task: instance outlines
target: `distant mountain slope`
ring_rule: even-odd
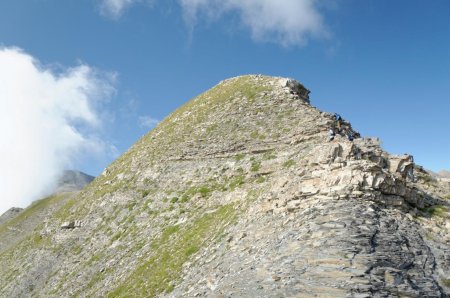
[[[438,175],[438,176],[442,178],[446,178],[450,179],[450,171],[443,170],[439,172]]]
[[[88,184],[93,181],[95,177],[89,175],[79,171],[69,170],[65,170],[59,179],[55,188],[51,193],[56,194],[64,192],[73,192],[78,191],[84,188]],[[0,216],[0,224],[9,220],[17,216],[24,208],[12,207]]]
[[[0,225],[5,222],[13,218],[19,214],[23,209],[24,208],[13,207],[9,209],[4,213],[0,216]]]
[[[25,209],[13,207],[0,216],[0,252],[8,247],[12,247],[17,243],[29,236],[37,227],[41,227],[45,220],[50,215],[62,204],[69,198],[75,195],[80,190],[92,181],[94,177],[78,171],[66,170],[60,178],[52,196],[34,202]]]
[[[12,249],[19,243],[25,239],[31,239],[34,241],[39,242],[41,238],[41,234],[34,231],[45,228],[48,216],[50,216],[60,207],[66,202],[68,198],[72,197],[75,193],[66,193],[64,194],[56,195],[43,199],[35,201],[31,205],[24,209],[21,209],[12,216],[0,224],[0,254],[8,249]]]
[[[322,112],[309,104],[308,91],[299,83],[289,79],[256,75],[228,79],[180,107],[115,161],[98,177],[78,194],[50,198],[15,219],[14,228],[26,224],[28,218],[40,218],[36,214],[46,214],[25,239],[0,248],[0,297],[341,297],[448,297],[450,292],[450,230],[447,193],[426,171],[412,164],[407,156],[393,156],[382,150],[377,138],[357,138],[351,143],[343,133],[329,142],[328,130],[338,125],[330,113]],[[3,224],[0,228],[0,239],[14,227]],[[339,126],[356,134],[348,121],[342,121]]]
[[[93,181],[95,177],[89,175],[79,171],[66,170],[60,178],[59,178],[56,189],[55,188],[54,193],[67,192],[78,191],[85,187],[88,184]]]

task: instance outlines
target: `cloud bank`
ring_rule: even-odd
[[[36,59],[19,49],[13,48],[0,48],[0,209],[0,213],[14,206],[24,207],[32,201],[46,194],[62,171],[70,166],[71,162],[86,150],[103,151],[106,144],[101,141],[97,133],[101,126],[100,108],[105,104],[104,99],[108,98],[114,90],[112,86],[113,78],[97,72],[87,65],[82,65],[57,72],[42,66]]]
[[[236,14],[242,26],[248,30],[254,40],[259,41],[279,43],[285,46],[304,46],[310,38],[326,38],[329,34],[322,15],[319,10],[321,0],[203,0],[178,0],[179,5],[182,7],[184,19],[189,28],[193,29],[202,19],[215,20]],[[103,11],[116,18],[120,16],[126,8],[141,1],[137,0],[102,0]]]
[[[242,24],[250,30],[252,38],[257,41],[264,41],[280,43],[285,46],[299,45],[301,46],[305,44],[309,38],[321,38],[327,36],[327,30],[322,17],[318,9],[318,0],[206,0],[179,0],[184,12],[184,17],[188,24],[192,26],[198,22],[199,17],[203,16],[210,19],[224,16],[228,13],[237,13]]]

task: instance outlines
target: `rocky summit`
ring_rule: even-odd
[[[80,190],[89,183],[94,180],[94,177],[79,171],[69,170],[65,170],[58,180],[56,188],[51,192],[53,193],[72,192]]]
[[[391,155],[383,150],[377,138],[361,137],[348,121],[336,121],[331,113],[321,112],[310,104],[309,91],[296,80],[253,75],[227,79],[179,108],[133,146],[79,193],[61,194],[47,198],[20,212],[25,215],[0,224],[0,240],[6,232],[19,231],[23,221],[37,216],[41,219],[26,236],[0,246],[0,297],[450,297],[450,220],[449,209],[450,182],[432,176],[407,155]],[[329,130],[338,127],[355,137],[351,142],[344,133],[330,137]]]

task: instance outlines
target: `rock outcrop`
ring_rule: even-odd
[[[309,104],[309,90],[294,80],[257,75],[228,79],[178,109],[111,165],[79,194],[64,200],[29,237],[11,246],[0,248],[0,275],[0,296],[73,297],[397,297],[448,297],[450,292],[450,230],[447,190],[407,156],[394,156],[383,151],[377,138],[357,138],[352,142],[340,134],[328,143],[327,131],[335,124],[332,114],[319,111]],[[345,127],[354,131],[350,123],[343,121]]]
[[[82,222],[79,220],[75,220],[71,221],[68,221],[63,223],[61,226],[62,229],[69,229],[80,228],[82,226]]]

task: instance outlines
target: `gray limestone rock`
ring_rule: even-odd
[[[67,221],[62,223],[60,227],[62,228],[60,229],[70,229],[79,228],[83,225],[82,224],[80,220],[75,220],[73,221]]]
[[[295,80],[257,75],[228,79],[194,99],[169,116],[106,169],[103,174],[77,194],[46,204],[39,214],[27,209],[28,218],[11,225],[0,224],[0,240],[5,234],[13,240],[0,247],[0,296],[11,297],[404,297],[450,297],[450,218],[447,186],[407,158],[391,155],[383,150],[377,138],[357,138],[352,142],[339,133],[329,143],[328,130],[335,124],[331,113],[323,113],[309,104],[309,91]],[[28,221],[39,220],[27,237],[14,238]],[[354,131],[350,123],[343,120],[342,127]],[[412,167],[415,179],[407,178]]]

